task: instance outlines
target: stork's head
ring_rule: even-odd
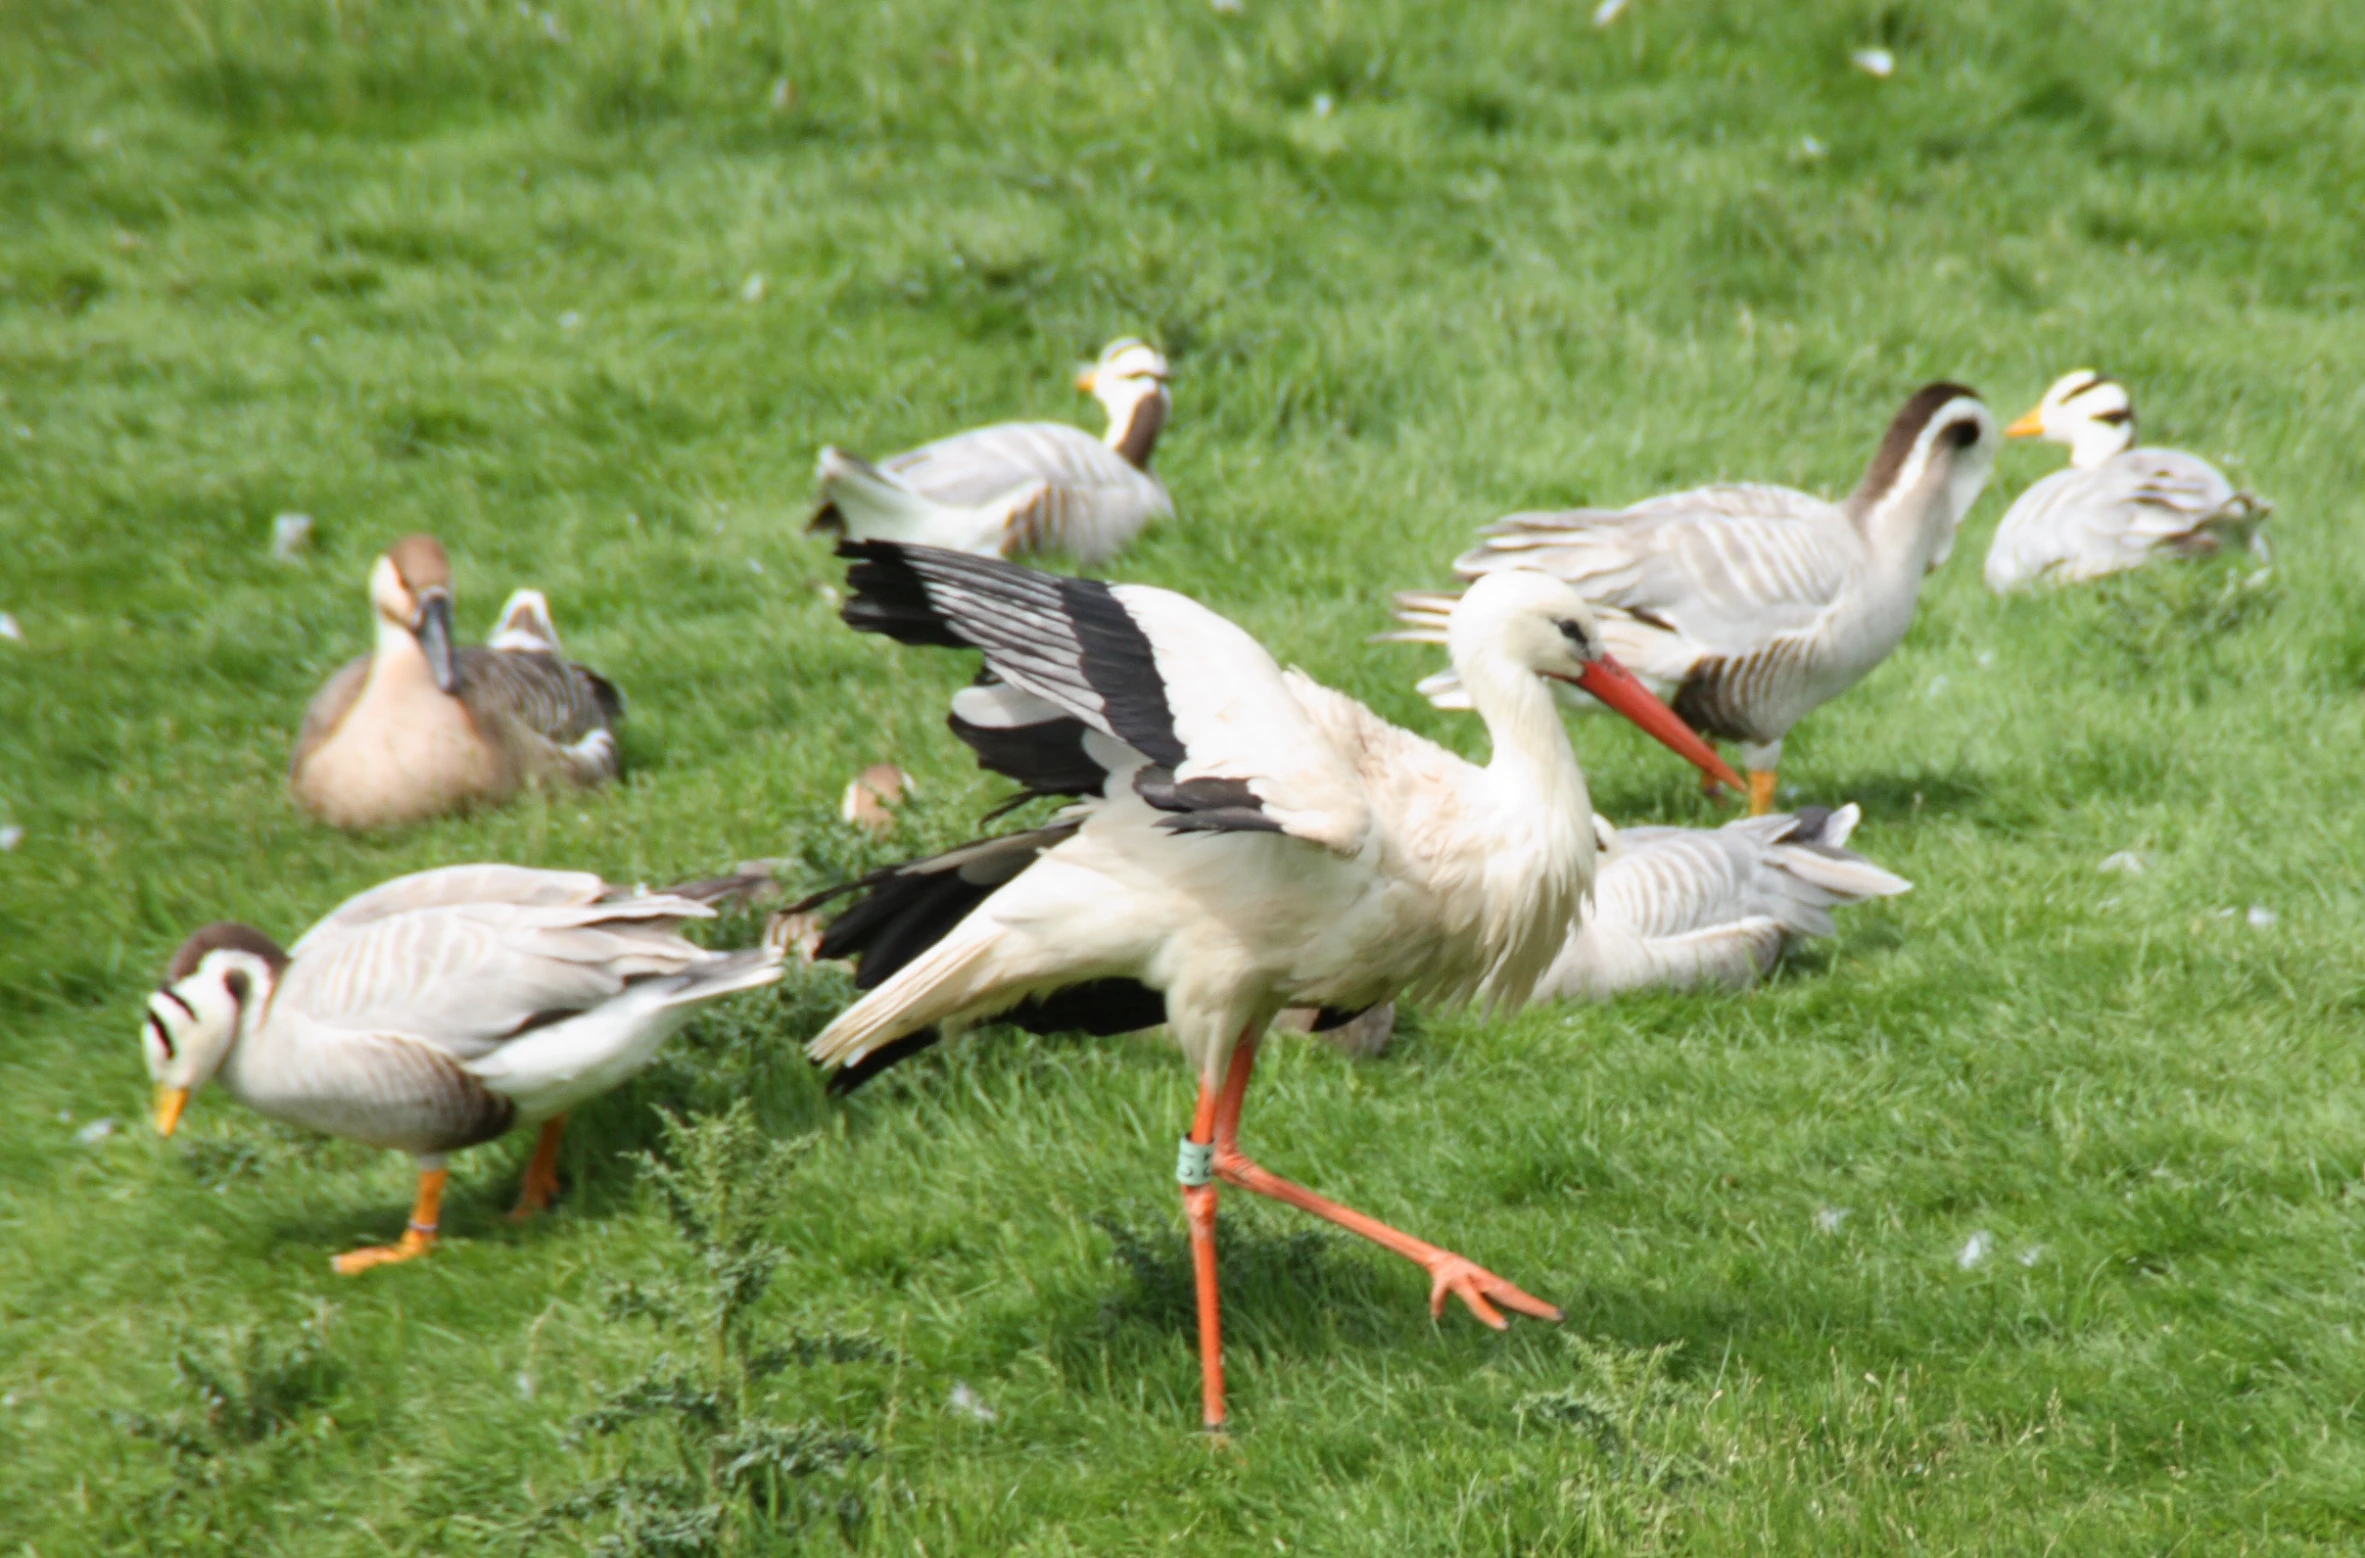
[[[1659,698],[1609,655],[1597,617],[1575,588],[1552,574],[1517,567],[1488,573],[1475,580],[1455,604],[1446,635],[1456,669],[1473,691],[1498,666],[1575,686],[1637,725],[1713,779],[1741,790],[1741,778]]]
[[[1165,356],[1142,341],[1129,337],[1111,341],[1094,364],[1080,371],[1076,382],[1078,390],[1095,395],[1109,412],[1112,423],[1123,424],[1137,403],[1149,395],[1162,393],[1171,373]]]
[[[417,640],[439,688],[447,694],[457,691],[458,677],[453,641],[451,568],[443,548],[434,538],[419,533],[399,540],[376,561],[371,577],[371,598],[376,613],[383,626],[407,632]]]
[[[2037,407],[2013,422],[2005,431],[2009,437],[2038,437],[2070,447],[2072,465],[2083,468],[2100,464],[2131,446],[2136,433],[2131,396],[2123,384],[2092,369],[2078,369],[2058,379],[2044,394]]]
[[[219,922],[205,926],[189,937],[174,955],[164,984],[150,997],[143,1030],[143,1049],[156,1090],[155,1121],[159,1135],[171,1135],[192,1094],[213,1078],[235,1043],[260,1018],[288,961],[285,953],[264,934],[240,923]]]

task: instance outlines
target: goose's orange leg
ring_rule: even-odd
[[[449,1171],[440,1167],[421,1170],[415,1203],[406,1229],[397,1244],[359,1249],[333,1257],[332,1264],[337,1273],[350,1276],[381,1264],[408,1260],[426,1254],[436,1243],[441,1197]]]
[[[1210,1432],[1221,1432],[1226,1420],[1215,1237],[1217,1198],[1209,1167],[1216,1094],[1202,1080],[1191,1132],[1182,1145],[1178,1173],[1192,1247],[1203,1380],[1203,1424]]]
[[[1749,783],[1748,802],[1749,816],[1764,816],[1772,811],[1776,797],[1777,773],[1773,770],[1750,769],[1747,775]]]
[[[1500,1331],[1509,1325],[1496,1305],[1555,1323],[1565,1318],[1563,1312],[1457,1254],[1422,1241],[1332,1201],[1268,1171],[1239,1152],[1237,1138],[1242,1102],[1255,1059],[1259,1035],[1252,1032],[1235,1049],[1216,1110],[1214,1126],[1215,1174],[1222,1181],[1308,1211],[1419,1264],[1432,1278],[1431,1310],[1434,1317],[1442,1314],[1448,1293],[1460,1298],[1480,1321]]]
[[[511,1222],[524,1222],[548,1207],[559,1188],[557,1165],[559,1148],[567,1117],[561,1113],[544,1122],[521,1182],[519,1201],[507,1216]]]

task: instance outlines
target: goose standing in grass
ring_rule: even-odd
[[[1685,990],[1712,983],[1736,990],[1755,982],[1795,941],[1834,934],[1831,909],[1909,891],[1912,884],[1844,847],[1861,815],[1853,803],[1835,811],[1819,808],[1739,819],[1716,829],[1649,827],[1618,829],[1595,817],[1599,861],[1591,909],[1574,926],[1560,955],[1539,983],[1537,997],[1599,1000],[1642,988]]]
[[[1225,1420],[1213,1229],[1217,1180],[1311,1211],[1418,1263],[1432,1277],[1432,1312],[1456,1295],[1487,1325],[1505,1325],[1497,1306],[1554,1319],[1560,1311],[1454,1253],[1403,1234],[1266,1171],[1240,1151],[1237,1126],[1261,1033],[1286,1006],[1357,1011],[1407,991],[1433,1001],[1518,1006],[1558,953],[1592,876],[1594,845],[1585,785],[1545,680],[1575,682],[1722,781],[1739,778],[1606,653],[1594,617],[1573,589],[1538,572],[1509,570],[1475,584],[1455,609],[1448,634],[1455,664],[1495,744],[1491,763],[1477,767],[1273,660],[1247,632],[1185,597],[1159,589],[1056,577],[995,560],[885,542],[850,542],[848,624],[907,643],[982,649],[985,677],[955,696],[951,724],[987,765],[1036,792],[1080,797],[1048,825],[875,874],[825,936],[819,956],[858,956],[861,998],[812,1041],[808,1053],[847,1087],[949,1032],[995,1017],[1043,1028],[1122,1032],[1163,1022],[1199,1074],[1199,1103],[1179,1162],[1197,1275],[1206,1423]]]
[[[1468,581],[1508,568],[1542,569],[1572,584],[1598,614],[1608,648],[1702,734],[1742,742],[1752,815],[1770,812],[1783,740],[1798,719],[1856,684],[1899,645],[1911,623],[1923,577],[1947,558],[1959,523],[1986,483],[1998,444],[1992,419],[1975,392],[1938,382],[1918,391],[1896,415],[1855,493],[1838,504],[1776,486],[1725,484],[1653,498],[1626,509],[1521,513],[1499,520],[1454,567]],[[1398,595],[1398,618],[1411,626],[1385,639],[1444,643],[1454,595],[1416,592]],[[1420,689],[1442,708],[1470,706],[1459,676],[1449,670],[1423,680]]]
[[[588,787],[614,777],[619,757],[614,731],[622,716],[622,697],[603,677],[560,656],[546,604],[536,591],[512,596],[494,645],[456,648],[452,641],[453,581],[445,550],[431,537],[416,534],[397,542],[376,561],[369,584],[377,634],[373,651],[343,666],[314,698],[298,736],[290,765],[289,790],[302,809],[335,827],[357,829],[414,822],[480,804],[499,804],[527,783],[551,779]]]
[[[1984,567],[1988,587],[2000,595],[2042,584],[2086,581],[2142,566],[2164,555],[2188,556],[2212,553],[2227,543],[2244,544],[2263,561],[2266,543],[2260,528],[2272,506],[2234,485],[2208,461],[2182,451],[2135,446],[2135,418],[2130,395],[2123,383],[2082,368],[2055,381],[2035,408],[2004,429],[2008,437],[2036,437],[2068,446],[2071,464],[2032,485],[2013,503],[1996,531]]]
[[[1149,469],[1153,450],[1170,411],[1167,361],[1159,352],[1129,337],[1110,344],[1076,384],[1099,399],[1111,419],[1104,439],[1062,423],[1004,423],[961,433],[873,464],[831,446],[821,452],[817,473],[824,497],[811,528],[840,531],[850,539],[882,539],[941,547],[986,556],[1019,556],[1058,552],[1088,566],[1107,561],[1153,521],[1173,512],[1165,487]]]
[[[169,1137],[194,1092],[213,1081],[256,1112],[309,1130],[417,1155],[420,1173],[415,1209],[399,1243],[337,1255],[334,1269],[346,1274],[424,1254],[434,1245],[448,1153],[497,1138],[523,1122],[542,1127],[513,1219],[544,1208],[556,1188],[557,1151],[567,1111],[627,1080],[702,1003],[779,978],[776,948],[710,953],[677,933],[683,921],[713,917],[709,902],[760,884],[760,878],[730,877],[654,893],[611,886],[596,875],[487,864],[443,868],[397,878],[345,902],[285,951],[257,929],[229,922],[207,925],[184,941],[147,1009],[142,1042],[157,1091],[156,1128]]]

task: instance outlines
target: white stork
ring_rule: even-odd
[[[1494,743],[1492,762],[1478,767],[1276,662],[1242,629],[1183,596],[1155,588],[1071,579],[941,549],[852,541],[846,621],[906,643],[982,649],[986,674],[955,697],[952,725],[987,765],[1038,792],[1082,798],[1049,825],[874,874],[865,897],[831,926],[819,956],[859,956],[862,997],[811,1042],[808,1053],[845,1087],[950,1032],[996,1016],[1034,1028],[1124,1032],[1162,1021],[1200,1074],[1199,1102],[1178,1163],[1196,1267],[1206,1424],[1225,1421],[1214,1237],[1217,1180],[1306,1209],[1414,1261],[1431,1275],[1433,1313],[1453,1293],[1490,1327],[1507,1324],[1496,1306],[1555,1320],[1561,1312],[1455,1253],[1409,1236],[1268,1172],[1241,1152],[1237,1128],[1260,1034],[1285,1006],[1355,1011],[1406,993],[1428,1001],[1520,1005],[1559,952],[1591,879],[1595,848],[1587,790],[1544,679],[1575,683],[1728,785],[1739,777],[1606,653],[1594,617],[1572,588],[1539,572],[1507,571],[1474,584],[1451,619],[1451,654]]]

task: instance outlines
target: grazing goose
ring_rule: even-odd
[[[1364,1010],[1408,990],[1434,1001],[1520,1005],[1559,951],[1592,876],[1594,845],[1584,782],[1547,688],[1547,678],[1575,682],[1713,775],[1738,778],[1605,653],[1593,617],[1574,590],[1538,572],[1509,570],[1474,583],[1452,614],[1449,647],[1495,746],[1491,764],[1475,766],[1276,662],[1248,633],[1193,601],[1162,589],[1062,578],[954,551],[850,541],[848,624],[911,644],[982,649],[985,679],[954,696],[952,726],[986,764],[1037,793],[1080,797],[1047,825],[877,873],[856,884],[866,895],[830,925],[817,956],[859,958],[860,999],[810,1042],[809,1055],[848,1086],[949,1033],[997,1017],[1034,1027],[1119,1033],[1163,1022],[1198,1073],[1200,1102],[1179,1156],[1197,1276],[1205,1422],[1225,1418],[1214,1246],[1216,1180],[1296,1205],[1415,1261],[1431,1276],[1433,1313],[1455,1294],[1487,1325],[1505,1325],[1496,1305],[1551,1319],[1560,1312],[1457,1254],[1408,1236],[1268,1172],[1240,1151],[1237,1125],[1261,1033],[1285,1006]]]
[[[1918,391],[1895,416],[1856,492],[1838,504],[1774,485],[1719,485],[1653,498],[1626,509],[1519,513],[1488,526],[1482,544],[1455,561],[1465,580],[1512,568],[1542,569],[1571,583],[1598,613],[1609,649],[1700,733],[1742,742],[1753,816],[1770,811],[1783,739],[1799,718],[1857,683],[1900,644],[1912,619],[1922,578],[1948,556],[1958,524],[1985,484],[1997,447],[1993,422],[1976,393],[1941,382]],[[1397,616],[1412,627],[1384,639],[1443,643],[1454,596],[1436,593],[1399,594]],[[1469,707],[1460,680],[1450,670],[1424,679],[1420,689],[1442,708]]]
[[[1997,529],[1984,566],[1988,588],[2000,595],[2040,584],[2080,582],[2142,566],[2163,555],[2190,556],[2215,552],[2227,542],[2242,543],[2263,560],[2266,540],[2259,528],[2272,506],[2232,483],[2201,457],[2170,449],[2136,447],[2132,400],[2124,384],[2082,368],[2055,381],[2034,409],[2004,429],[2008,437],[2038,437],[2070,447],[2070,465],[2030,486],[2012,505]]]
[[[142,1042],[157,1090],[156,1129],[169,1137],[193,1093],[212,1081],[262,1115],[319,1132],[416,1155],[421,1170],[415,1209],[400,1242],[335,1256],[335,1270],[347,1274],[425,1253],[434,1243],[447,1154],[500,1136],[522,1122],[542,1125],[514,1218],[540,1210],[556,1188],[556,1155],[566,1112],[628,1079],[702,1003],[779,978],[777,949],[710,953],[677,934],[682,921],[713,916],[709,902],[758,884],[761,878],[727,878],[654,893],[611,886],[596,875],[487,864],[449,867],[396,878],[345,902],[285,951],[256,929],[230,922],[205,925],[178,948],[163,986],[149,999]]]
[[[560,657],[546,604],[537,592],[520,591],[506,607],[496,646],[456,648],[452,643],[452,579],[445,551],[433,538],[417,534],[396,542],[375,564],[369,584],[377,634],[373,651],[341,668],[314,698],[294,746],[289,779],[291,795],[307,812],[335,827],[357,829],[413,822],[481,803],[499,804],[528,782],[553,779],[588,786],[613,778],[619,764],[614,728],[623,715],[621,696],[602,676]]]
[[[1599,856],[1592,908],[1573,928],[1559,957],[1538,985],[1538,997],[1600,1000],[1645,987],[1684,990],[1712,983],[1739,990],[1753,983],[1796,941],[1835,933],[1830,909],[1908,891],[1912,884],[1843,847],[1861,815],[1853,803],[1835,811],[1819,808],[1739,819],[1716,829],[1649,827],[1618,829],[1595,817]]]
[[[1167,360],[1150,346],[1131,338],[1114,341],[1076,383],[1101,401],[1111,418],[1104,440],[1062,423],[1004,423],[965,432],[873,464],[830,446],[821,451],[817,473],[824,497],[811,528],[840,530],[850,539],[883,539],[942,547],[985,556],[1016,556],[1060,552],[1087,566],[1112,558],[1150,522],[1173,512],[1164,486],[1149,469],[1152,452],[1170,409]]]

